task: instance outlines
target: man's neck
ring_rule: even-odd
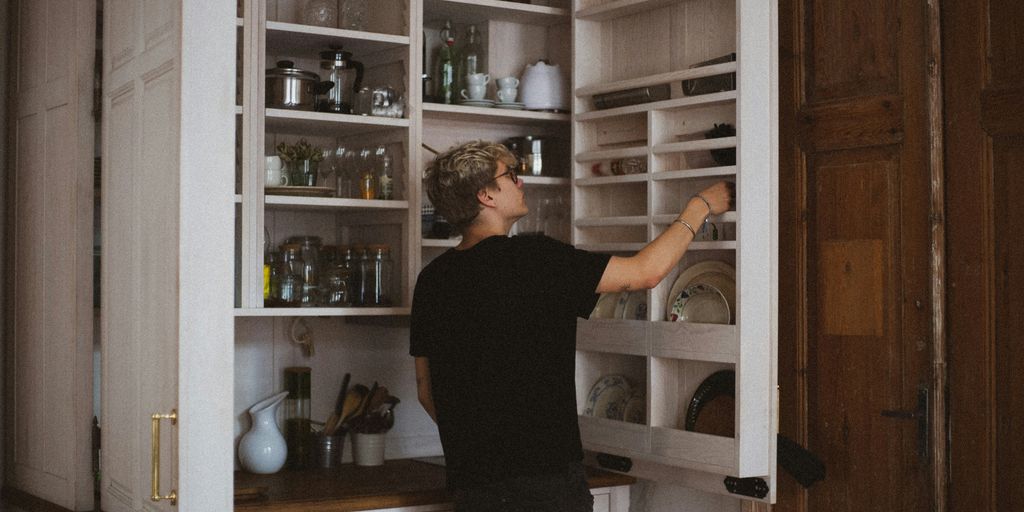
[[[458,250],[465,250],[471,248],[481,241],[492,236],[507,236],[511,228],[511,224],[505,226],[498,222],[493,221],[489,222],[478,219],[478,221],[464,229],[462,235],[462,240],[456,248]]]

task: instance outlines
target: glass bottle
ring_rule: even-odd
[[[392,159],[384,145],[379,145],[376,151],[376,154],[379,165],[377,180],[377,199],[390,200],[394,198],[393,185],[393,180]]]
[[[352,247],[345,247],[341,254],[341,264],[344,269],[347,288],[349,291],[349,296],[348,300],[350,305],[359,305],[359,287],[360,283],[359,252],[363,250],[360,246],[354,246]]]
[[[377,179],[373,163],[373,159],[369,149],[364,149],[360,151],[359,166],[359,171],[360,175],[359,182],[360,197],[363,199],[376,199],[377,195]]]
[[[436,99],[439,103],[450,104],[455,103],[456,95],[455,70],[454,68],[457,64],[455,45],[455,33],[450,20],[447,20],[441,32],[441,44],[438,53],[438,69],[436,82],[437,86]]]
[[[284,372],[284,387],[289,393],[285,399],[284,406],[285,439],[287,446],[287,454],[286,465],[290,468],[306,468],[310,463],[312,434],[310,417],[311,377],[311,369],[307,367],[285,367]]]
[[[265,291],[264,303],[264,307],[277,307],[280,295],[280,280],[281,276],[280,267],[280,254],[274,251],[270,251],[265,255],[264,262],[266,275],[267,287]]]
[[[361,287],[364,293],[364,306],[385,306],[390,305],[390,285],[393,266],[390,255],[390,248],[386,245],[370,245],[367,251],[367,256],[361,262],[362,283]]]
[[[340,145],[335,151],[335,157],[337,169],[337,186],[336,195],[340,198],[353,198],[357,197],[355,184],[357,175],[356,164],[356,156],[354,151]]]
[[[475,25],[470,25],[468,31],[465,42],[459,51],[459,63],[457,71],[457,83],[456,90],[468,89],[468,84],[466,79],[467,75],[477,73],[487,73],[486,67],[484,62],[486,54],[483,49],[480,35]]]
[[[299,244],[289,243],[282,245],[281,256],[279,267],[279,293],[277,302],[279,307],[296,307],[300,304],[302,289],[302,282],[301,275],[302,269],[301,248]]]
[[[367,252],[365,247],[361,246],[353,246],[353,252],[352,259],[354,274],[353,278],[355,294],[353,298],[353,304],[360,306],[366,305],[367,295],[366,282],[364,275],[365,262],[367,258]]]

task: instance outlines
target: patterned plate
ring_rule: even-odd
[[[598,380],[590,390],[583,414],[600,418],[622,420],[625,412],[625,405],[632,393],[632,389],[627,379],[620,375],[607,375]]]

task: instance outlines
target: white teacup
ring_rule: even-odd
[[[461,94],[462,98],[470,100],[482,100],[486,92],[486,87],[483,83],[478,85],[469,85],[467,89],[462,89]]]
[[[466,81],[468,85],[486,85],[490,80],[490,75],[483,73],[473,73],[466,75]]]
[[[497,91],[497,98],[499,102],[506,103],[514,103],[518,94],[518,89],[514,88],[502,88]]]
[[[497,85],[499,89],[516,89],[520,83],[518,78],[511,76],[507,76],[496,80]]]

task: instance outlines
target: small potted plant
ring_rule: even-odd
[[[318,166],[325,156],[322,148],[310,144],[303,138],[297,144],[279,143],[276,148],[277,153],[284,162],[289,170],[290,183],[294,186],[316,186],[318,177]]]

